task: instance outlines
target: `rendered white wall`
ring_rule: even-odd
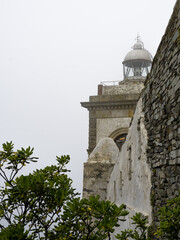
[[[97,128],[96,139],[96,143],[98,143],[101,138],[108,137],[110,136],[110,134],[119,128],[129,128],[129,124],[130,124],[131,119],[130,117],[128,118],[105,118],[97,119]]]
[[[134,228],[131,224],[130,217],[136,212],[140,212],[145,215],[149,216],[149,221],[151,221],[151,205],[150,201],[151,179],[151,173],[150,168],[147,162],[146,152],[147,144],[147,133],[144,124],[144,116],[142,110],[142,100],[140,99],[137,106],[133,119],[132,124],[130,128],[125,142],[119,154],[119,157],[111,174],[110,180],[107,189],[107,199],[112,201],[119,205],[123,203],[126,204],[128,211],[129,209],[130,214],[126,222],[122,224],[121,222],[122,228]]]

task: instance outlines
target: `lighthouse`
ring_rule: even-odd
[[[127,53],[122,63],[124,76],[123,80],[119,81],[111,81],[101,82],[98,86],[98,92],[96,96],[90,96],[88,102],[81,102],[82,107],[86,108],[89,112],[89,137],[87,153],[88,151],[88,160],[84,165],[83,197],[88,197],[91,195],[100,195],[101,199],[105,199],[106,193],[106,187],[109,177],[114,166],[114,154],[117,155],[126,139],[131,120],[133,116],[136,106],[138,100],[141,92],[144,87],[144,82],[146,77],[150,70],[152,63],[152,57],[149,51],[145,49],[143,43],[138,35],[135,43],[132,48],[132,50]]]

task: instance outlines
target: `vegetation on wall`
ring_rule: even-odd
[[[0,199],[0,239],[7,240],[31,240],[35,239],[48,240],[82,239],[96,240],[111,239],[111,235],[119,225],[121,221],[125,221],[125,218],[128,213],[125,208],[125,205],[118,206],[108,201],[100,201],[98,196],[87,199],[80,199],[75,191],[72,187],[72,180],[68,176],[67,164],[70,160],[69,156],[56,157],[57,164],[35,171],[26,176],[23,175],[19,176],[20,172],[26,165],[37,161],[37,158],[32,157],[33,149],[29,147],[15,151],[12,142],[3,143],[3,149],[0,153],[0,176],[1,180]],[[132,239],[147,240],[156,238],[179,239],[178,236],[180,228],[180,196],[168,201],[167,205],[161,209],[159,214],[160,220],[160,224],[155,233],[152,233],[151,227],[148,226],[148,222],[146,217],[139,213],[132,217],[133,222],[135,225],[135,230],[128,229],[116,235],[116,239]]]

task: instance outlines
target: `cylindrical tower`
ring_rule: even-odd
[[[123,63],[124,80],[133,79],[138,79],[145,78],[150,70],[152,63],[152,56],[149,51],[144,48],[144,44],[143,43],[140,39],[141,38],[137,37],[137,41],[132,48],[133,50],[130,51],[125,57]]]

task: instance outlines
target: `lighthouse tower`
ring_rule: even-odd
[[[121,81],[115,81],[101,82],[98,86],[98,94],[95,96],[90,96],[88,102],[81,102],[82,107],[86,108],[89,112],[89,142],[87,151],[88,153],[88,160],[84,165],[83,196],[84,197],[88,197],[91,195],[100,195],[101,199],[106,199],[106,189],[108,181],[116,160],[116,156],[118,155],[122,145],[126,138],[131,120],[133,116],[138,99],[143,88],[145,79],[150,69],[152,62],[152,56],[144,47],[143,43],[138,36],[137,41],[133,46],[131,51],[127,53],[124,59],[123,64],[124,79]]]

